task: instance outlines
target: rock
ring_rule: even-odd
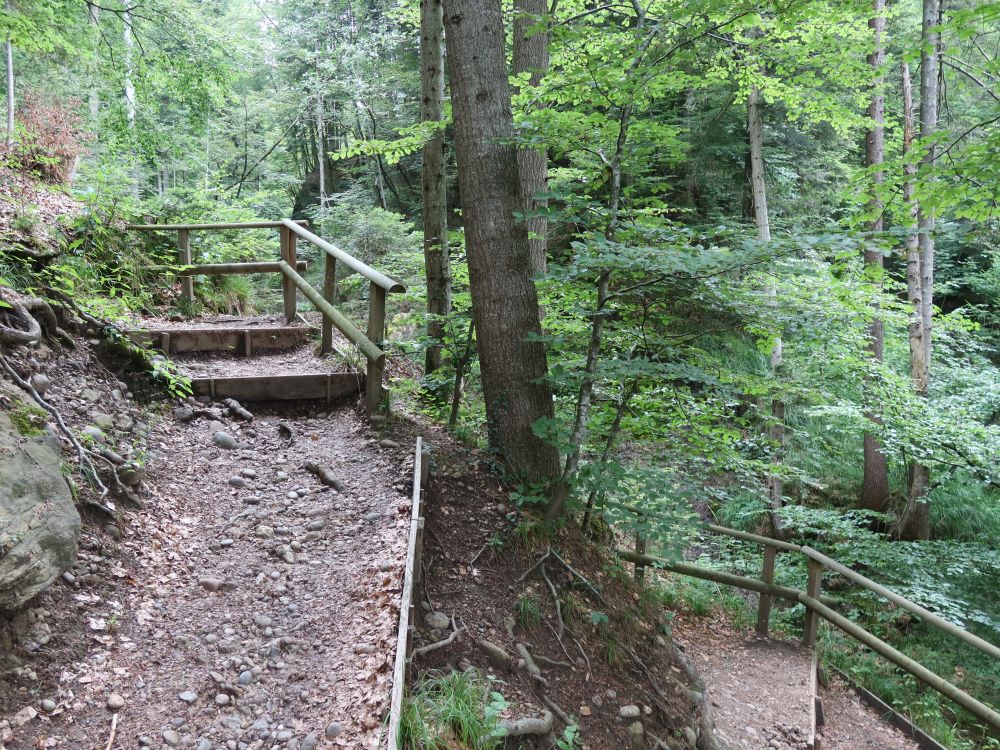
[[[450,624],[450,618],[444,613],[431,611],[425,617],[425,623],[431,628],[437,630],[444,630],[448,628]]]
[[[237,449],[238,445],[235,439],[227,433],[221,430],[219,430],[213,433],[213,443],[220,448],[227,450],[233,450]]]
[[[229,695],[224,693],[218,693],[215,697],[215,703],[220,706],[224,706],[229,704],[231,699]]]
[[[640,709],[637,705],[631,704],[620,706],[619,713],[620,718],[637,718],[642,714]]]
[[[103,413],[97,413],[93,415],[93,423],[106,432],[114,429],[114,420],[111,415]]]
[[[690,727],[684,727],[683,731],[684,737],[688,747],[690,750],[694,750],[697,746],[698,736],[694,729]]]
[[[174,409],[172,413],[174,418],[178,421],[184,423],[190,422],[196,417],[192,408],[184,406],[179,406]]]
[[[334,721],[327,725],[325,732],[325,737],[328,739],[334,739],[340,736],[342,732],[342,725],[338,722]]]
[[[489,662],[495,669],[509,669],[512,664],[512,660],[509,654],[501,647],[488,641],[480,640],[477,643],[478,647],[486,654]]]
[[[108,697],[106,702],[107,708],[113,711],[117,711],[121,709],[125,706],[125,701],[123,697],[116,693],[111,693]]]
[[[37,391],[39,395],[44,396],[50,385],[50,379],[45,375],[41,373],[33,374],[29,380],[32,387]]]
[[[240,476],[249,479],[256,479],[258,475],[257,471],[249,468],[245,468],[240,470]]]
[[[230,486],[237,488],[242,488],[246,487],[246,480],[238,476],[234,476],[229,478],[228,482]]]
[[[379,446],[386,449],[398,449],[400,446],[400,444],[390,439],[384,439],[379,442]]]
[[[6,414],[0,410],[0,611],[11,611],[20,607],[46,588],[74,564],[81,523],[71,492],[62,474],[61,457],[57,442],[49,436],[25,437],[20,435]]]
[[[304,738],[302,743],[300,747],[303,750],[315,750],[318,744],[318,736],[314,733],[310,733]]]
[[[261,525],[256,527],[255,534],[258,538],[264,539],[268,539],[274,537],[274,530],[271,526],[265,525]]]
[[[179,700],[189,705],[193,704],[197,701],[198,695],[193,691],[188,690],[183,692],[178,695]]]
[[[82,399],[89,402],[96,402],[101,400],[101,394],[97,391],[93,389],[89,388],[84,388],[79,394]]]
[[[103,444],[108,440],[103,430],[99,427],[95,425],[87,425],[81,430],[81,434],[85,441],[89,440],[99,444]]]
[[[47,713],[51,713],[56,710],[57,706],[56,702],[51,699],[43,699],[40,703],[40,708]],[[39,389],[35,386],[37,391]]]
[[[380,511],[371,511],[363,515],[363,519],[370,522],[377,520],[383,515]]]
[[[243,686],[247,686],[252,682],[253,678],[253,673],[249,670],[244,670],[239,676],[237,681],[238,685]]]
[[[173,747],[179,746],[181,742],[181,737],[179,733],[172,729],[167,729],[162,732],[162,736],[165,743],[170,746]]]
[[[116,472],[120,481],[127,486],[131,487],[135,487],[141,484],[145,478],[145,468],[134,462],[129,462],[117,468]]]
[[[211,750],[212,745],[210,741],[202,738],[199,742],[195,750]]]
[[[644,727],[641,721],[636,721],[628,726],[628,732],[630,745],[633,750],[646,750],[645,731]]]
[[[592,710],[590,706],[586,705],[581,705],[579,709],[580,716],[588,716],[592,715]]]
[[[221,589],[224,583],[223,579],[210,577],[199,579],[199,585],[211,592],[216,592]]]

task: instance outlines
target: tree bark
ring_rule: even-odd
[[[325,206],[326,200],[326,156],[325,133],[325,122],[323,97],[319,81],[317,78],[316,105],[316,133],[318,168],[319,190],[319,202],[321,207]]]
[[[123,56],[124,70],[124,103],[129,133],[134,150],[136,146],[136,92],[133,79],[133,53],[134,39],[132,22],[130,9],[126,8],[122,11],[124,52]],[[133,153],[132,158],[133,185],[132,186],[133,196],[137,201],[141,196],[139,165],[138,158]]]
[[[512,64],[514,74],[530,73],[529,86],[536,87],[549,69],[549,35],[547,29],[528,33],[547,13],[547,0],[514,0]],[[521,178],[522,197],[525,211],[530,212],[546,208],[549,203],[544,198],[536,199],[535,195],[547,191],[547,151],[543,148],[520,148],[518,152],[518,161]],[[529,260],[532,273],[536,275],[545,273],[547,262],[547,219],[543,216],[531,216],[526,221],[529,234]],[[543,105],[535,104],[532,108],[538,108]]]
[[[933,208],[927,208],[927,201],[918,201],[917,206],[917,251],[919,255],[919,297],[915,305],[915,320],[911,322],[911,368],[916,364],[913,359],[920,358],[920,364],[910,373],[918,396],[927,398],[929,390],[932,344],[932,320],[935,246],[934,241],[935,218]],[[938,113],[940,36],[935,29],[940,20],[940,0],[923,0],[921,71],[920,136],[926,149],[922,162],[926,173],[924,184],[932,183],[936,157],[936,148],[929,140],[937,130]],[[928,539],[930,535],[930,511],[926,496],[930,480],[929,467],[918,462],[913,469],[907,502],[897,526],[897,534],[902,540]],[[915,353],[912,349],[915,338],[912,331],[914,323],[920,328],[919,350]],[[903,86],[908,89],[909,81],[907,75]],[[910,273],[908,262],[908,286]]]
[[[763,243],[771,241],[763,152],[763,129],[760,92],[757,86],[753,86],[748,97],[748,140],[753,212],[759,240]],[[767,432],[773,445],[771,461],[775,466],[782,464],[785,435],[784,429],[785,406],[782,400],[774,398],[771,403],[771,423]],[[772,472],[767,479],[767,489],[771,512],[772,532],[777,535],[780,529],[776,512],[783,504],[783,482],[778,472]],[[770,368],[773,377],[782,363],[783,353],[782,340],[779,334],[775,339],[770,357]],[[765,292],[769,306],[776,307],[776,285],[773,278],[769,276]]]
[[[520,186],[516,150],[512,144],[514,133],[504,42],[504,29],[500,0],[444,0],[444,13],[460,187],[464,212],[467,255],[490,447],[515,475],[532,482],[548,482],[560,471],[558,449],[537,437],[531,427],[537,420],[555,418],[551,389],[547,381],[547,360],[544,344],[528,338],[540,334],[537,297],[528,262],[529,253],[527,227],[514,221],[514,213],[521,209]]]
[[[866,139],[866,165],[869,169],[880,166],[884,160],[884,76],[882,72],[885,62],[884,34],[885,30],[885,0],[873,0],[873,14],[869,22],[874,38],[874,49],[867,59],[876,77],[868,112],[871,121]],[[886,457],[877,439],[869,430],[863,435],[863,458],[864,474],[861,498],[862,508],[879,512],[887,512],[889,504],[889,489]],[[869,274],[880,289],[884,257],[875,244],[884,227],[883,216],[884,205],[877,191],[885,179],[880,169],[873,176],[873,186],[867,209],[873,218],[868,222],[869,243],[864,252],[864,263]],[[884,325],[881,313],[876,301],[869,330],[869,351],[873,362],[882,363],[884,354]],[[866,415],[871,422],[881,425],[881,413],[869,403]]]
[[[99,119],[100,113],[100,95],[98,87],[98,71],[96,63],[92,69],[91,73],[93,77],[89,94],[89,111],[91,122],[96,125]],[[100,12],[100,8],[95,4],[88,2],[88,10],[89,24],[95,28],[99,25]]]
[[[423,145],[422,154],[423,241],[427,294],[427,313],[432,316],[447,316],[451,309],[451,274],[447,235],[447,186],[444,130],[436,130],[434,136]],[[421,121],[441,122],[443,118],[445,78],[443,37],[444,33],[442,0],[421,0]],[[442,347],[438,344],[427,348],[425,359],[425,373],[431,373],[440,367]],[[444,320],[428,319],[427,332],[429,337],[441,341],[445,333]]]

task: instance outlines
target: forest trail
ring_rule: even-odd
[[[251,405],[253,420],[241,419],[204,397],[163,412],[142,413],[151,426],[143,510],[124,514],[119,523],[85,530],[79,561],[66,580],[74,596],[61,595],[64,608],[83,610],[90,629],[59,669],[58,684],[50,694],[55,705],[21,727],[9,750],[33,748],[46,738],[60,738],[59,747],[245,748],[377,747],[384,733],[383,718],[388,711],[410,507],[411,453],[391,440],[379,438],[358,409],[315,402]],[[53,398],[74,405],[80,376],[53,379]],[[101,405],[116,382],[87,378]],[[302,467],[309,460],[332,469],[325,483]],[[84,372],[89,354],[77,350],[71,373]],[[243,361],[263,376],[268,358]],[[101,572],[101,586],[88,586],[95,570]],[[286,354],[293,359],[311,356],[300,351]]]
[[[677,617],[673,631],[676,639],[705,683],[708,698],[713,710],[716,732],[730,750],[803,750],[807,749],[810,724],[810,652],[796,643],[762,638],[755,633],[738,630],[721,616]],[[919,745],[879,717],[876,712],[866,706],[845,686],[836,683],[821,689],[826,723],[818,730],[818,740],[823,750],[919,750]]]

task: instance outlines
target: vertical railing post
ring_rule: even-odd
[[[821,563],[810,558],[808,562],[807,595],[814,599],[819,600],[821,595],[821,586],[823,567]],[[811,648],[815,645],[817,633],[818,619],[817,614],[807,607],[805,617],[803,636],[804,645]]]
[[[296,269],[296,235],[287,227],[283,226],[279,228],[281,245],[281,257],[292,269]],[[293,322],[296,316],[296,288],[294,283],[289,277],[283,277],[284,312],[287,324]]]
[[[382,349],[385,332],[385,309],[386,291],[372,281],[369,286],[369,309],[367,337],[374,343]],[[373,414],[379,411],[383,397],[382,385],[384,366],[384,358],[379,360],[368,359],[366,386],[367,406],[369,413]]]
[[[635,533],[635,553],[638,555],[644,555],[646,552],[646,538],[643,534],[641,529],[637,529]],[[642,586],[644,582],[644,578],[645,566],[636,562],[634,570],[634,580],[638,585]]]
[[[759,601],[757,625],[756,629],[758,634],[763,637],[767,637],[769,628],[769,620],[772,603],[772,597],[767,594],[760,594]],[[773,584],[777,551],[775,547],[765,546],[763,562],[762,581],[768,584]]]
[[[337,291],[336,288],[336,260],[334,256],[324,251],[325,261],[324,286],[323,291],[324,299],[332,305],[336,302]],[[332,333],[333,325],[331,320],[323,315],[322,325],[321,354],[328,354],[332,349]]]
[[[184,266],[191,265],[190,238],[188,229],[180,229],[178,232],[178,264]],[[181,276],[181,293],[183,298],[189,302],[193,302],[194,299],[193,276],[187,275]]]

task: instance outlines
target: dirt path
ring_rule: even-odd
[[[219,409],[191,419],[188,412],[141,415],[148,421],[149,473],[144,482],[144,509],[123,514],[116,524],[86,528],[77,565],[45,600],[37,618],[50,632],[47,676],[28,671],[13,697],[23,719],[6,748],[106,748],[112,729],[112,707],[119,705],[112,748],[165,747],[239,750],[254,748],[377,747],[387,712],[410,503],[408,481],[413,468],[409,448],[380,440],[350,405],[329,411],[257,412],[252,422],[235,421]],[[301,467],[305,460],[327,463],[342,485],[329,488]],[[53,379],[53,392],[69,407],[81,383]],[[125,454],[133,437],[108,429],[111,444]],[[229,451],[217,445],[220,429],[238,445]],[[90,415],[82,404],[73,418],[85,424]]]
[[[809,652],[797,644],[761,638],[755,633],[737,630],[720,614],[700,618],[680,616],[675,620],[674,635],[703,679],[713,709],[717,732],[732,750],[739,748],[786,750],[803,750],[808,747],[809,715]],[[889,724],[882,722],[876,713],[861,703],[853,692],[835,683],[823,691],[826,724],[819,732],[824,750],[918,750],[918,745]]]

